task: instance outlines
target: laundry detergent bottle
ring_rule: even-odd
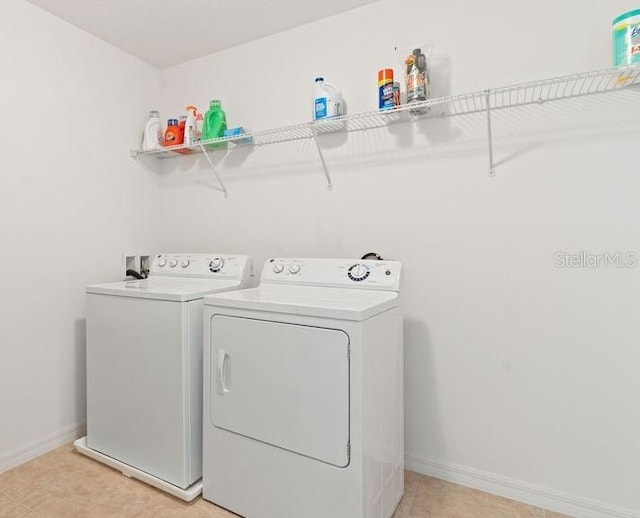
[[[145,126],[142,143],[142,150],[151,150],[158,149],[163,143],[164,138],[163,136],[162,125],[159,112],[154,110],[149,112],[148,119]]]
[[[202,141],[222,137],[227,127],[225,112],[221,109],[221,102],[218,100],[212,100],[210,103],[210,108],[205,114],[202,132]],[[220,144],[208,145],[211,147],[224,147],[224,143]]]
[[[169,119],[168,122],[164,137],[164,146],[167,147],[176,146],[182,144],[183,136],[181,131],[179,125],[178,119]]]

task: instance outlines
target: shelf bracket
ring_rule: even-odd
[[[224,194],[225,198],[229,197],[228,196],[228,192],[217,171],[214,164],[209,155],[203,144],[198,144],[202,152],[210,166],[210,167],[218,182]]]
[[[328,190],[332,190],[333,188],[331,179],[322,150],[317,139],[316,131],[313,131],[313,135],[312,137],[319,155],[327,182],[327,186]]]
[[[493,152],[492,124],[491,115],[491,106],[490,91],[488,88],[485,92],[485,96],[487,119],[487,127],[488,143],[489,165],[489,170],[488,174],[490,178],[495,176],[495,170]]]

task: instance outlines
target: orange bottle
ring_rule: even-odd
[[[165,132],[164,141],[164,146],[167,147],[179,145],[183,143],[183,135],[179,127],[177,119],[168,119],[168,126]]]

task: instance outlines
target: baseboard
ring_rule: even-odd
[[[86,435],[86,422],[72,424],[38,440],[22,446],[0,456],[0,473],[6,471],[74,440]]]
[[[525,503],[548,510],[566,514],[570,516],[582,518],[640,518],[640,511],[618,507],[604,502],[596,501],[510,478],[451,463],[439,462],[424,459],[414,455],[405,455],[405,468],[409,470]]]

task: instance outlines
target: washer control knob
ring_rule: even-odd
[[[183,259],[181,262],[181,267],[183,268],[187,268],[190,264],[190,260],[186,259]]]
[[[274,264],[273,267],[273,272],[277,274],[282,273],[284,270],[284,266],[281,264]]]
[[[293,264],[289,266],[289,272],[294,275],[299,273],[301,268],[300,267],[300,266],[296,264]]]
[[[178,263],[178,260],[174,258],[170,260],[169,265],[172,268],[176,267]]]
[[[167,262],[168,261],[164,258],[162,258],[158,260],[158,266],[162,268],[162,267],[166,266]]]
[[[348,269],[348,277],[355,282],[359,282],[365,280],[369,276],[370,272],[369,267],[366,265],[361,263],[357,263],[353,265]]]
[[[222,258],[220,257],[216,257],[210,261],[209,264],[209,268],[211,272],[217,272],[221,270],[223,266],[224,262]]]

